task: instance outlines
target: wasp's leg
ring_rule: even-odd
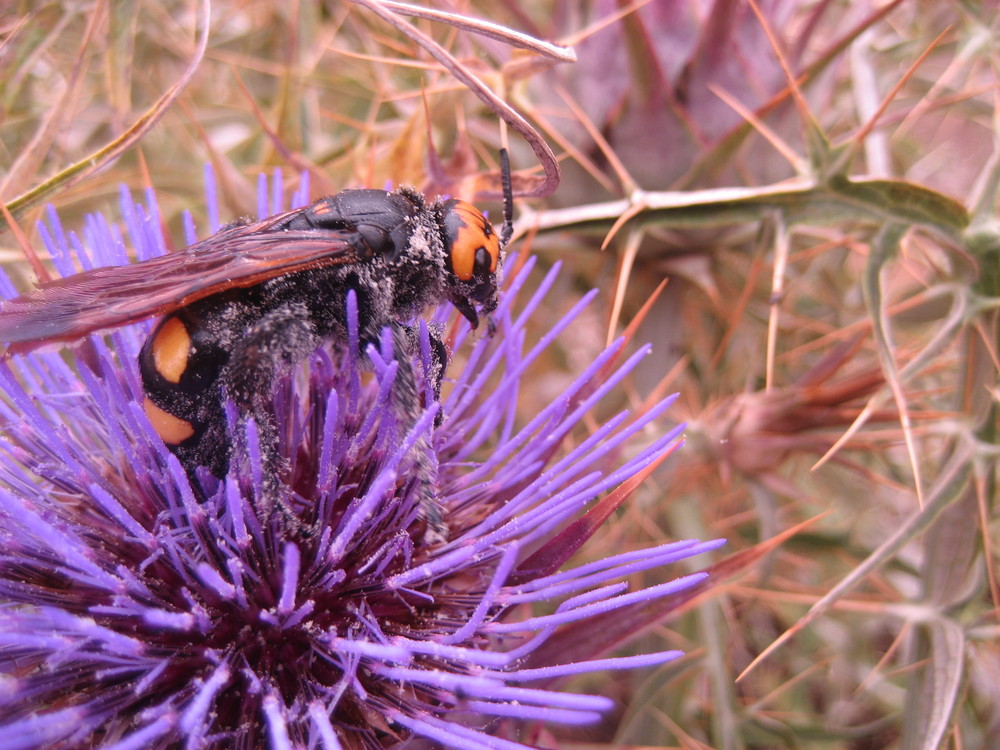
[[[393,353],[397,368],[392,394],[395,410],[401,423],[401,431],[404,435],[416,424],[422,413],[431,404],[424,404],[423,394],[418,389],[414,361],[419,357],[419,328],[395,324],[390,327],[392,335]],[[437,500],[437,485],[438,467],[435,454],[430,445],[428,434],[423,434],[415,441],[412,448],[415,488],[419,498],[421,515],[427,525],[426,541],[443,541],[447,539],[447,529],[442,510]],[[444,368],[441,357],[447,358],[447,352],[441,339],[432,333],[431,338],[431,367],[433,371],[426,374],[432,381],[436,400],[440,391],[440,378]],[[440,424],[440,411],[435,418],[435,428]]]
[[[245,455],[246,419],[252,416],[256,422],[264,480],[264,507],[276,504],[291,518],[291,511],[285,506],[279,478],[286,467],[279,454],[279,440],[272,410],[275,383],[278,377],[306,358],[322,341],[304,304],[290,303],[270,311],[258,321],[234,344],[228,364],[222,372],[220,394],[234,401],[239,413],[239,421],[232,437],[236,451],[233,456]]]
[[[449,361],[448,351],[441,335],[438,331],[431,329],[428,334],[431,347],[431,372],[427,373],[432,384],[435,400],[440,402],[443,377]],[[439,411],[436,418],[436,426],[440,426],[444,413]]]
[[[428,370],[425,374],[431,388],[433,401],[440,403],[443,378],[449,361],[448,351],[440,332],[432,327],[428,332],[430,348],[429,355]],[[435,428],[440,427],[443,422],[444,412],[440,407],[435,417]]]
[[[302,361],[322,343],[308,310],[305,304],[289,303],[270,311],[264,315],[233,345],[229,361],[222,373],[222,384],[228,397],[234,401],[241,412],[266,413],[270,411],[276,379]]]
[[[432,401],[440,401],[443,376],[449,360],[447,349],[439,331],[434,328],[428,329],[429,349],[429,358],[424,361],[419,327],[399,324],[392,326],[394,357],[400,367],[394,394],[398,404],[409,411],[415,420],[421,408],[428,408]],[[413,365],[416,360],[424,362],[424,378],[430,386],[430,396],[419,391]],[[437,416],[435,426],[440,426],[441,416],[440,411]]]

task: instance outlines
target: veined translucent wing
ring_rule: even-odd
[[[24,352],[50,342],[72,340],[96,331],[112,328],[157,315],[163,315],[212,294],[233,288],[252,286],[272,278],[309,269],[358,261],[360,257],[353,232],[327,229],[286,230],[275,227],[305,209],[298,209],[255,223],[227,227],[212,236],[181,251],[132,264],[97,268],[40,285],[37,289],[0,304],[0,342],[10,343],[9,353]]]

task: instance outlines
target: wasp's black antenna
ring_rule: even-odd
[[[512,237],[513,229],[513,194],[511,173],[510,168],[509,155],[506,148],[500,148],[501,176],[504,201],[503,216],[503,224],[501,228],[501,247],[506,247]]]

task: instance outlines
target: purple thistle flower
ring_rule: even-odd
[[[390,402],[395,363],[390,342],[370,350],[363,368],[355,346],[326,346],[279,386],[274,399],[280,446],[290,463],[290,508],[310,533],[289,533],[286,524],[257,511],[263,472],[252,421],[247,428],[247,454],[224,481],[202,478],[207,500],[198,502],[187,475],[146,421],[135,359],[150,322],[87,339],[70,358],[55,350],[0,361],[0,713],[5,748],[154,748],[167,746],[370,748],[393,746],[413,736],[438,747],[525,748],[513,739],[523,721],[588,724],[611,706],[609,698],[550,690],[552,680],[586,672],[656,665],[677,657],[678,651],[570,662],[538,660],[566,630],[688,590],[705,579],[700,573],[637,591],[629,588],[627,576],[713,549],[720,543],[676,542],[558,570],[589,534],[566,535],[589,505],[676,447],[679,427],[625,459],[621,447],[665,411],[668,400],[635,420],[621,413],[570,450],[561,445],[584,415],[633,368],[645,350],[619,363],[620,342],[607,349],[562,395],[523,426],[514,408],[528,368],[579,313],[586,300],[574,307],[539,343],[526,344],[525,324],[555,280],[554,268],[531,295],[523,291],[532,261],[513,279],[495,316],[498,333],[474,339],[458,325],[453,346],[464,361],[440,406],[432,404],[411,424],[403,424]],[[119,229],[95,215],[86,223],[83,242],[64,231],[52,210],[41,233],[59,273],[127,261]],[[139,206],[123,191],[121,203],[130,244],[141,259],[165,252],[154,196]],[[261,210],[279,211],[280,182],[262,183]],[[427,324],[421,324],[423,344],[417,375],[432,370]],[[443,519],[443,533],[425,519],[428,495]],[[440,309],[431,325],[444,325],[453,311]],[[9,280],[1,279],[0,294],[15,296]],[[196,240],[188,217],[187,242]]]

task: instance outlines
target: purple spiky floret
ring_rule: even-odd
[[[223,482],[204,475],[200,494],[148,424],[135,359],[150,322],[91,337],[78,358],[43,350],[0,362],[0,712],[5,747],[390,747],[414,735],[433,745],[461,748],[522,748],[514,738],[525,722],[590,723],[612,706],[608,698],[551,689],[550,681],[586,672],[656,666],[677,657],[675,651],[519,667],[544,643],[559,642],[561,627],[677,594],[705,578],[699,573],[636,590],[628,577],[716,548],[719,542],[680,541],[612,556],[563,570],[530,571],[520,565],[601,497],[676,447],[679,427],[636,449],[669,400],[634,418],[619,413],[582,438],[579,422],[647,353],[620,358],[617,341],[545,408],[525,423],[515,408],[529,368],[576,317],[590,298],[574,306],[539,342],[529,342],[525,326],[554,283],[559,269],[552,269],[529,295],[525,283],[534,265],[530,259],[509,284],[496,314],[497,335],[474,337],[460,324],[453,342],[463,368],[450,373],[443,404],[431,403],[429,326],[419,323],[421,346],[413,367],[429,406],[408,423],[393,406],[392,380],[399,368],[389,338],[359,358],[356,344],[323,347],[275,393],[276,426],[290,466],[288,509],[302,521],[295,534],[278,514],[260,514],[264,468],[252,419],[247,426],[246,455]],[[121,201],[127,244],[118,227],[97,216],[87,219],[82,239],[64,230],[51,209],[40,235],[59,273],[125,262],[127,245],[142,259],[166,251],[153,193],[137,204],[123,191]],[[260,206],[277,211],[282,188],[278,179],[261,182]],[[428,325],[450,321],[455,313],[442,308]],[[210,191],[210,225],[218,227],[218,211]],[[16,294],[8,279],[0,277],[0,294]],[[356,301],[350,300],[349,327],[356,327]],[[193,242],[193,222],[185,218],[185,236]]]

